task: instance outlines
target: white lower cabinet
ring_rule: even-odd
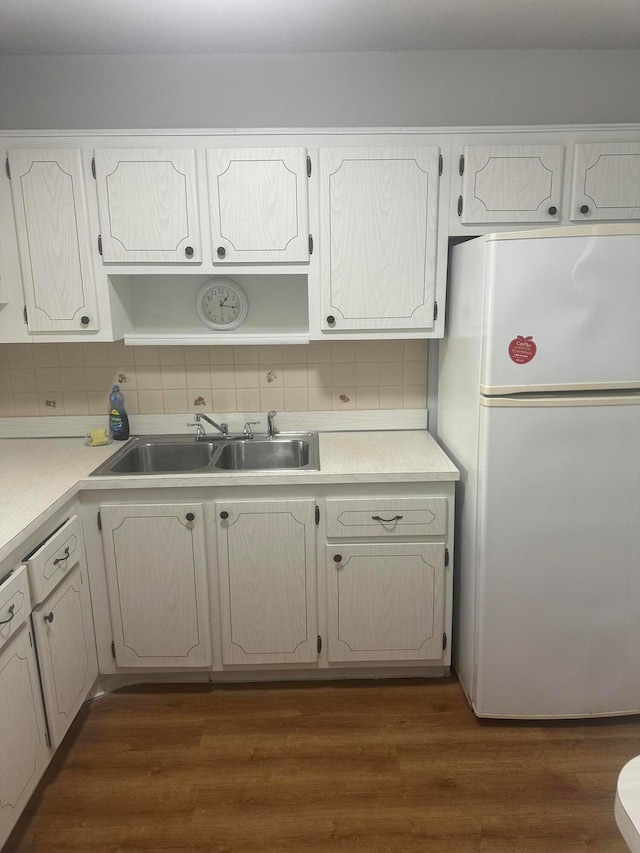
[[[229,664],[315,663],[318,659],[315,499],[300,500],[216,501],[217,542],[222,642],[222,663]]]
[[[0,847],[4,844],[40,779],[51,757],[51,752],[47,742],[47,732],[35,650],[28,621],[30,606],[26,574],[26,568],[22,567],[8,578],[0,587]]]
[[[374,674],[377,667],[387,675],[402,671],[434,676],[447,674],[449,666],[453,584],[450,555],[453,547],[454,481],[438,481],[415,484],[335,484],[231,485],[184,489],[186,501],[180,501],[181,489],[123,492],[109,504],[99,494],[84,499],[91,505],[85,523],[88,553],[94,567],[91,577],[100,665],[103,676],[122,674],[127,669],[169,672],[188,667],[212,671],[212,680],[229,680],[287,670],[310,677],[350,671],[353,676]],[[90,520],[99,508],[101,532]]]
[[[444,667],[449,665],[448,637],[450,633],[451,579],[449,567],[450,521],[453,514],[448,508],[454,497],[442,493],[431,496],[383,495],[378,497],[330,498],[326,501],[326,530],[329,541],[326,546],[328,663],[362,662],[417,663]]]
[[[408,544],[392,542],[388,544],[344,544],[327,546],[328,598],[328,661],[440,661],[446,644],[444,627],[445,599],[444,543],[430,544]]]
[[[36,642],[40,675],[52,748],[57,748],[97,679],[98,670],[90,593],[82,527],[78,515],[72,515],[62,525],[55,529],[24,559],[27,565],[33,602],[32,624]]]
[[[83,562],[77,565],[47,599],[33,611],[32,617],[52,748],[58,747],[97,678],[98,670],[88,581],[86,568]]]
[[[109,604],[113,634],[113,651],[117,667],[158,668],[168,669],[188,667],[209,668],[212,662],[203,508],[201,503],[101,504],[100,515]]]

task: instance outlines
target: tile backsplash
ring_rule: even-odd
[[[427,342],[423,340],[320,342],[291,346],[148,346],[128,347],[121,342],[74,344],[0,344],[0,417],[101,414],[107,411],[108,395],[112,385],[119,382],[129,414],[178,414],[199,410],[210,412],[298,411],[366,409],[413,409],[426,407],[427,363]]]

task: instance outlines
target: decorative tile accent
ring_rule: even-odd
[[[113,384],[121,384],[129,414],[189,413],[199,408],[211,412],[301,411],[422,408],[426,406],[427,342],[423,340],[366,341],[316,341],[307,345],[265,346],[126,347],[122,342],[67,344],[0,344],[0,417],[102,414],[108,412],[108,395]]]

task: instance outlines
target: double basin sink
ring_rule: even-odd
[[[193,435],[175,435],[141,436],[130,439],[122,449],[95,470],[91,475],[128,475],[182,473],[206,473],[244,471],[272,471],[319,470],[318,434],[314,432],[299,433],[279,433],[272,437],[257,435],[251,438],[228,436],[213,437],[196,441]]]

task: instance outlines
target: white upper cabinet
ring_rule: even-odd
[[[574,146],[574,161],[570,219],[574,221],[605,220],[640,220],[640,146],[640,142],[578,144]]]
[[[196,154],[194,149],[99,149],[95,151],[95,166],[101,234],[103,263],[186,264],[198,264],[202,262],[202,254],[198,202]]]
[[[94,272],[81,151],[68,148],[51,150],[13,149],[8,155],[13,203],[29,332],[64,332],[95,331],[99,329]]]
[[[550,224],[560,221],[564,155],[564,145],[492,145],[488,146],[465,146],[459,162],[459,170],[462,177],[462,193],[458,199],[458,215],[462,224],[502,223],[527,223],[542,222]]]
[[[207,151],[208,182],[213,258],[214,264],[271,263],[309,263],[308,179],[307,152],[305,148],[241,149],[213,149]]]
[[[323,149],[320,153],[320,211],[321,327],[322,331],[432,329],[434,325],[440,148],[426,147]]]

